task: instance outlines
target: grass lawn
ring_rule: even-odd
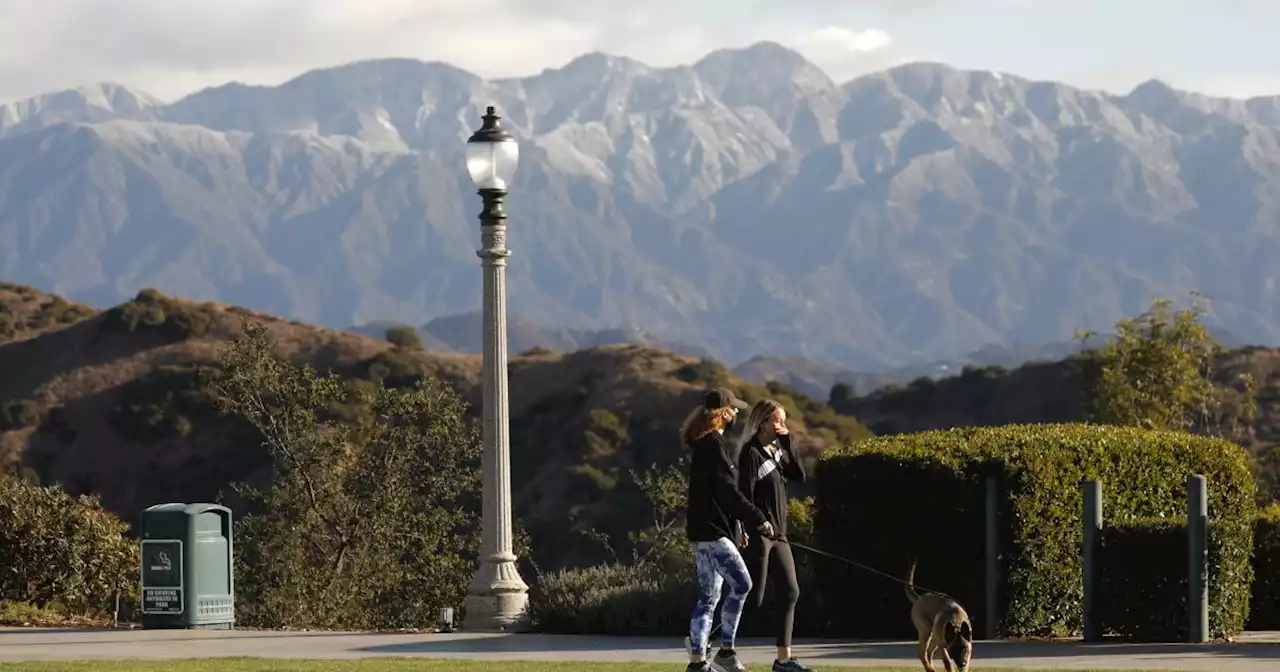
[[[0,664],[6,672],[345,672],[452,672],[461,670],[467,672],[670,672],[680,669],[679,665],[663,664],[650,664],[574,662],[550,663],[384,658],[355,660],[300,660],[244,658],[150,661],[25,662]],[[889,668],[856,668],[818,667],[827,670],[848,670],[852,672],[918,672],[921,666]],[[1122,670],[1074,670],[1070,672],[1127,672]],[[983,672],[1002,672],[998,669],[983,667]],[[754,669],[767,670],[768,665],[755,665]],[[1037,672],[1056,672],[1052,670],[1041,670]],[[938,671],[944,670],[939,662]]]

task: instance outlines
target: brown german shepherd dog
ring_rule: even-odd
[[[951,597],[932,593],[919,593],[914,586],[915,563],[913,562],[906,581],[906,595],[912,604],[910,615],[918,634],[918,656],[926,672],[937,672],[932,662],[934,650],[939,651],[947,672],[953,672],[953,662],[957,672],[966,672],[969,668],[972,651],[972,628],[969,617],[961,605]]]

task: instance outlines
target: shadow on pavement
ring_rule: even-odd
[[[676,638],[616,638],[564,635],[496,636],[453,639],[432,637],[402,642],[361,647],[360,652],[383,655],[416,655],[482,653],[524,653],[614,651],[681,651],[681,644]],[[1185,644],[1137,644],[1109,643],[1095,644],[1048,642],[977,642],[973,650],[977,660],[995,660],[1024,658],[1160,657],[1194,654],[1199,656],[1230,657],[1280,661],[1280,643],[1245,642],[1228,644],[1193,645]],[[888,659],[916,660],[915,644],[906,642],[844,643],[833,642],[807,643],[796,642],[805,657],[832,660]],[[744,640],[739,647],[769,647],[769,640]]]
[[[682,642],[677,638],[639,638],[562,635],[499,635],[449,639],[435,637],[400,643],[363,647],[357,651],[387,655],[428,655],[432,653],[519,653],[617,651],[682,651]]]
[[[367,637],[374,633],[360,632],[288,631],[230,630],[184,630],[180,629],[164,630],[89,630],[82,628],[59,628],[23,629],[15,628],[0,630],[0,646],[28,647],[43,644],[29,639],[22,641],[3,641],[6,636],[13,638],[24,636],[28,637],[52,634],[71,634],[90,635],[99,634],[107,636],[96,639],[58,639],[47,644],[66,645],[86,645],[113,644],[135,642],[141,644],[177,642],[198,642],[296,638]],[[384,633],[388,636],[422,636],[411,633]],[[207,633],[203,636],[186,634],[193,632]],[[163,636],[167,634],[186,636]]]
[[[1171,643],[1157,644],[1100,643],[1096,644],[1050,642],[976,642],[973,656],[977,660],[992,660],[1038,658],[1083,658],[1170,657],[1190,654],[1207,657],[1228,657],[1280,661],[1280,643],[1247,642],[1199,645]],[[917,657],[915,645],[910,643],[865,643],[861,644],[826,644],[809,647],[807,654],[810,658],[837,660],[879,659],[898,658],[913,660]]]

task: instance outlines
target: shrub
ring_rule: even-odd
[[[142,289],[133,299],[110,310],[107,315],[106,326],[124,332],[134,332],[140,327],[163,328],[176,338],[183,338],[206,333],[213,322],[213,312],[205,305],[189,305],[171,299],[153,289]]]
[[[534,630],[547,633],[643,636],[678,636],[687,632],[697,590],[692,568],[676,574],[662,572],[653,565],[643,564],[631,566],[613,564],[579,569],[562,570],[541,576],[530,592],[529,612]]]
[[[13,317],[7,314],[0,314],[0,339],[8,339],[15,335],[17,331]]]
[[[0,406],[0,431],[15,430],[39,426],[43,420],[43,410],[36,402],[29,400],[14,400],[3,402]]]
[[[1280,504],[1273,504],[1266,509],[1258,513],[1255,524],[1253,556],[1253,568],[1255,576],[1250,603],[1249,630],[1271,630],[1280,629]]]
[[[1000,562],[1003,573],[998,606],[1001,633],[1012,636],[1071,635],[1081,630],[1081,479],[1103,480],[1108,519],[1121,521],[1154,516],[1173,517],[1185,512],[1185,481],[1190,473],[1203,473],[1209,480],[1209,507],[1221,546],[1211,588],[1211,632],[1218,637],[1240,631],[1248,606],[1254,487],[1243,450],[1229,442],[1182,433],[1087,425],[1017,425],[1001,427],[946,430],[871,439],[826,455],[816,473],[817,533],[822,548],[889,572],[905,572],[913,557],[921,560],[917,580],[924,586],[947,592],[964,603],[981,630],[983,620],[984,477],[993,475],[999,484]],[[823,562],[815,588],[864,608],[839,614],[831,626],[838,634],[866,636],[904,636],[910,626],[880,616],[904,608],[901,586],[864,573],[849,578],[847,568]]]
[[[395,346],[398,347],[414,349],[421,349],[422,345],[421,338],[417,332],[413,327],[401,324],[397,324],[388,327],[385,331],[385,340]]]
[[[410,387],[423,377],[418,362],[406,353],[393,350],[379,353],[362,365],[368,379],[392,388]]]
[[[213,321],[212,313],[202,306],[180,305],[172,305],[169,310],[168,324],[182,336],[201,335],[206,333]]]
[[[160,365],[143,377],[130,382],[122,389],[119,404],[112,409],[109,419],[113,427],[123,435],[139,442],[148,443],[175,436],[185,438],[194,430],[192,419],[208,418],[213,412],[212,401],[201,388],[194,367],[178,365]]]
[[[30,604],[37,609],[51,609],[71,615],[102,616],[112,614],[118,591],[125,605],[135,605],[137,595],[138,555],[134,544],[125,537],[127,525],[102,508],[97,499],[89,497],[74,498],[57,487],[38,487],[12,477],[0,476],[0,568],[0,601]]]
[[[729,374],[724,366],[708,358],[703,358],[697,362],[684,365],[678,368],[673,374],[677,379],[687,383],[698,383],[704,385],[708,388],[725,385],[729,379]]]

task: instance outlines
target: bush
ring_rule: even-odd
[[[369,360],[361,366],[367,379],[392,388],[410,387],[416,384],[422,377],[422,372],[417,361],[404,352],[392,350],[380,353]]]
[[[109,417],[110,424],[123,435],[138,442],[149,443],[171,437],[187,438],[194,429],[192,419],[206,419],[213,414],[212,400],[201,390],[194,367],[179,365],[160,365],[143,377],[130,382],[122,389],[118,405],[113,408]]]
[[[672,375],[676,378],[686,383],[701,384],[709,388],[725,385],[729,379],[729,374],[726,368],[718,362],[704,357],[697,362],[684,365],[675,370]]]
[[[421,339],[416,330],[412,327],[407,325],[397,324],[388,327],[385,331],[385,340],[395,346],[404,348],[415,349],[421,349],[422,345]]]
[[[534,630],[547,633],[641,636],[679,636],[687,632],[691,613],[697,596],[697,589],[692,568],[677,574],[664,573],[651,564],[629,566],[614,564],[579,569],[562,570],[541,576],[530,592],[529,612]]]
[[[885,571],[905,573],[913,557],[920,560],[918,583],[956,596],[980,628],[985,619],[983,598],[984,486],[986,475],[994,476],[1000,485],[1000,564],[1003,569],[998,605],[1001,633],[1010,636],[1072,635],[1081,630],[1081,479],[1103,480],[1108,519],[1122,521],[1145,517],[1175,517],[1185,512],[1185,481],[1190,473],[1202,473],[1209,479],[1209,507],[1221,548],[1211,586],[1211,631],[1215,637],[1234,634],[1243,628],[1252,576],[1248,561],[1252,546],[1254,486],[1243,450],[1229,442],[1182,433],[1087,425],[1016,425],[991,428],[968,428],[875,438],[826,454],[816,474],[816,527],[820,547]],[[882,616],[906,608],[900,585],[858,572],[850,579],[847,567],[825,562],[818,567],[817,588],[835,600],[864,606],[834,615],[831,635],[910,636],[909,623]]]
[[[174,337],[183,338],[206,333],[213,322],[213,312],[205,305],[185,304],[167,297],[153,289],[142,289],[134,299],[109,310],[105,326],[124,332],[134,332],[140,327],[164,329]]]
[[[1255,524],[1253,555],[1253,568],[1255,576],[1250,603],[1249,630],[1280,630],[1280,504],[1273,504],[1258,514]]]
[[[0,601],[21,603],[70,615],[107,616],[112,613],[118,591],[125,606],[136,605],[139,568],[136,547],[125,536],[127,525],[102,508],[96,498],[85,497],[73,498],[59,488],[34,486],[12,477],[0,476],[0,568]]]
[[[0,431],[16,430],[39,426],[44,418],[43,410],[36,402],[29,400],[14,400],[0,403]]]

